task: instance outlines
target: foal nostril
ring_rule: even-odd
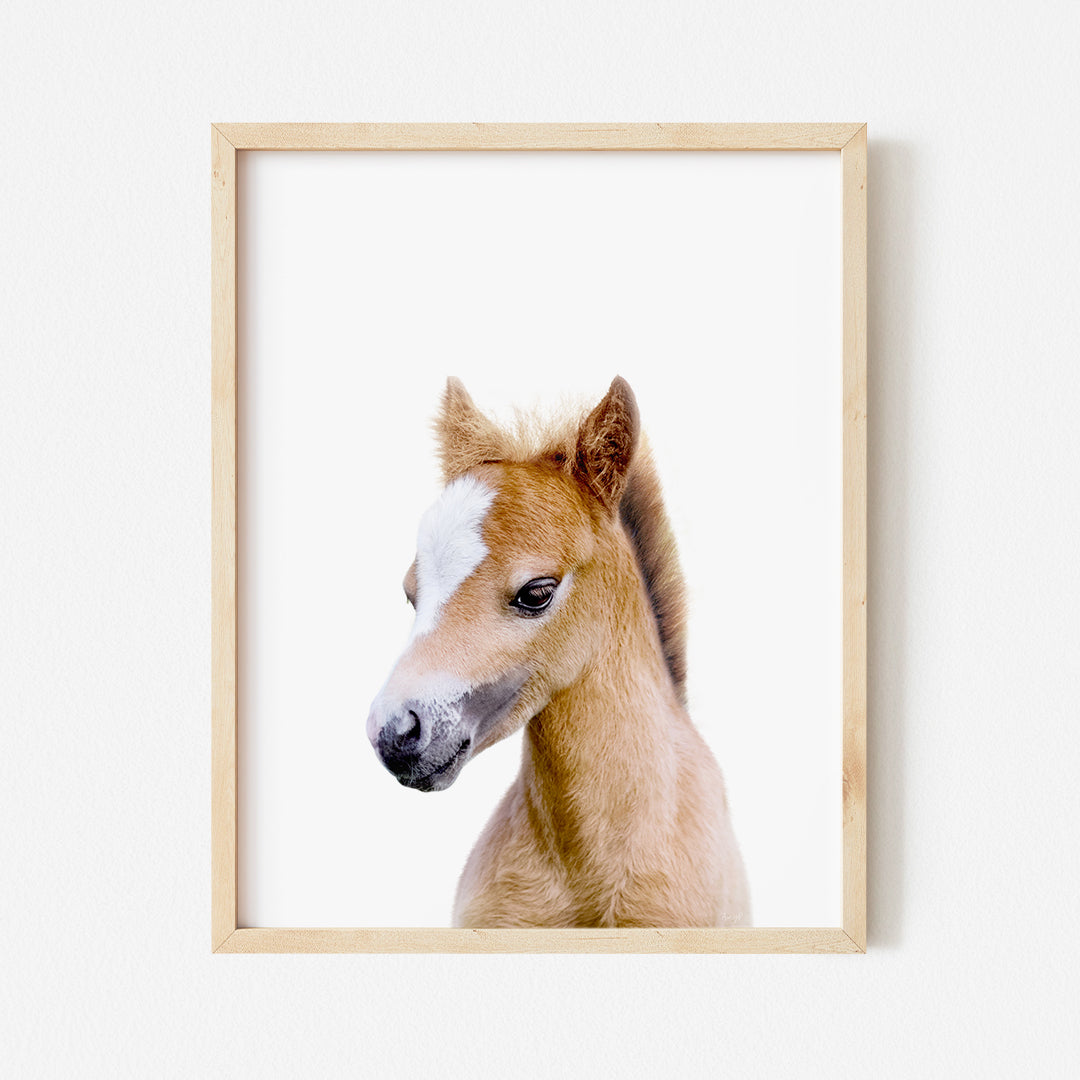
[[[397,753],[415,754],[421,749],[425,739],[424,726],[418,706],[405,706],[395,713],[390,722],[386,725],[385,736],[388,745]]]
[[[387,715],[377,738],[376,749],[383,763],[393,772],[400,775],[419,767],[422,759],[432,739],[432,718],[426,710],[424,703],[414,700],[398,704]]]

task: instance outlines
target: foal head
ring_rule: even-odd
[[[605,622],[612,619],[613,562],[628,551],[618,520],[618,508],[637,440],[637,410],[630,386],[617,377],[603,400],[580,422],[536,445],[503,430],[476,409],[460,381],[448,380],[438,424],[446,489],[420,521],[415,558],[404,579],[405,594],[417,613],[409,641],[368,714],[367,734],[383,763],[404,786],[439,791],[453,783],[469,757],[509,734],[542,710],[553,694],[574,684],[602,645]]]

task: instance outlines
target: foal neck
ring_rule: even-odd
[[[633,844],[641,822],[652,824],[672,811],[671,788],[676,782],[681,729],[689,722],[670,678],[652,611],[631,553],[620,546],[615,566],[605,571],[621,600],[611,608],[602,623],[600,645],[595,658],[575,684],[553,696],[547,706],[528,723],[525,734],[522,776],[534,826],[540,838],[565,859],[577,861],[611,853],[612,844]]]

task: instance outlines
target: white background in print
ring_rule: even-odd
[[[755,925],[840,925],[841,520],[840,179],[838,153],[530,154],[266,153],[241,156],[241,714],[240,918],[243,925],[448,925],[456,881],[472,844],[518,768],[520,735],[477,757],[445,793],[403,790],[377,761],[365,737],[366,712],[406,638],[411,618],[400,588],[423,512],[439,490],[432,420],[448,373],[461,377],[478,405],[508,418],[513,408],[599,401],[615,373],[630,380],[658,463],[690,587],[690,710],[722,765],[750,881]]]

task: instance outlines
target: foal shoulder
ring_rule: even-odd
[[[576,925],[576,913],[570,892],[562,876],[538,847],[530,829],[520,775],[499,804],[473,849],[460,878],[454,908],[454,925],[467,928],[511,928],[570,927]]]

